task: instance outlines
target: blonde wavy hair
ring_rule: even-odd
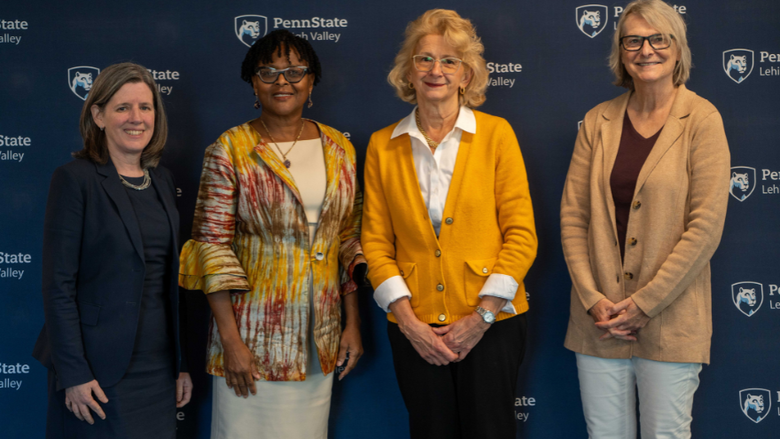
[[[623,35],[625,21],[630,15],[634,14],[644,19],[648,24],[662,33],[671,35],[673,43],[680,55],[680,60],[676,63],[673,75],[674,86],[685,84],[689,78],[692,65],[691,52],[687,42],[686,25],[678,12],[662,0],[636,0],[626,6],[620,18],[613,36],[612,47],[609,59],[609,65],[616,79],[613,84],[633,90],[634,86],[633,79],[626,70],[621,60],[621,54],[620,39]]]
[[[456,49],[463,62],[463,67],[471,70],[472,76],[464,94],[460,96],[460,104],[473,108],[477,107],[486,101],[485,92],[488,85],[488,73],[485,59],[482,56],[484,48],[480,38],[476,35],[476,31],[470,20],[462,18],[458,13],[452,10],[438,9],[433,9],[426,12],[414,21],[410,22],[405,31],[405,39],[395,59],[393,68],[388,75],[387,80],[394,88],[398,97],[406,102],[417,104],[416,91],[409,87],[410,82],[407,77],[412,68],[412,57],[420,40],[427,35],[441,35],[447,43]]]

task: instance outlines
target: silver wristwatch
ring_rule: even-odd
[[[477,306],[475,310],[478,314],[482,317],[483,321],[489,324],[493,324],[496,320],[494,313],[479,306]]]

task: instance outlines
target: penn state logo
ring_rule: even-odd
[[[579,29],[586,35],[591,38],[593,38],[605,29],[608,21],[608,10],[607,6],[595,4],[578,6],[576,9],[576,22]]]
[[[758,423],[765,419],[771,410],[771,394],[769,390],[757,388],[750,388],[748,389],[744,389],[739,392],[740,402],[740,407],[745,416],[754,422]]]
[[[743,281],[731,285],[733,302],[736,308],[746,316],[750,317],[758,311],[762,305],[764,296],[763,291],[763,284],[750,281]]]
[[[90,66],[76,66],[68,69],[68,85],[72,92],[82,100],[86,100],[88,94],[91,89],[94,80],[100,72],[100,69]]]
[[[267,17],[258,15],[242,15],[234,18],[234,27],[237,38],[244,44],[249,47],[251,47],[257,39],[261,38],[267,34]]]
[[[752,72],[754,65],[754,51],[747,49],[732,49],[723,52],[723,67],[726,74],[734,81],[739,84],[743,82]]]
[[[736,199],[741,202],[747,199],[751,195],[755,188],[756,174],[755,168],[742,166],[731,167],[730,194]]]

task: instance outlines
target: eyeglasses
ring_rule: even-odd
[[[421,72],[429,72],[433,69],[436,62],[439,62],[442,73],[450,75],[457,72],[462,63],[462,60],[454,57],[448,57],[440,59],[436,59],[430,56],[424,55],[416,55],[411,58],[413,58],[415,69]]]
[[[663,34],[656,34],[645,37],[634,35],[625,36],[620,38],[620,45],[627,51],[640,51],[646,39],[651,47],[656,50],[666,49],[666,48],[670,47],[673,37],[671,35]]]
[[[272,83],[276,82],[280,74],[283,74],[286,80],[290,83],[297,83],[301,81],[308,72],[309,68],[305,66],[295,66],[282,69],[277,69],[270,67],[263,66],[256,69],[256,74],[263,83]]]

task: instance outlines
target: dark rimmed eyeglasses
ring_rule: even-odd
[[[654,34],[646,37],[635,35],[629,35],[620,38],[620,43],[624,50],[629,51],[639,51],[644,44],[645,39],[650,45],[652,49],[659,50],[669,48],[672,42],[673,36],[665,34]]]
[[[457,72],[462,63],[462,60],[454,57],[447,57],[440,59],[436,59],[430,56],[424,55],[416,55],[412,57],[415,69],[421,72],[429,72],[433,69],[436,62],[439,62],[442,73],[450,75]]]
[[[290,83],[298,83],[305,77],[308,72],[309,68],[305,66],[294,66],[283,69],[277,69],[270,67],[263,66],[258,68],[255,73],[263,83],[272,83],[276,82],[280,74],[283,74],[286,80]]]

